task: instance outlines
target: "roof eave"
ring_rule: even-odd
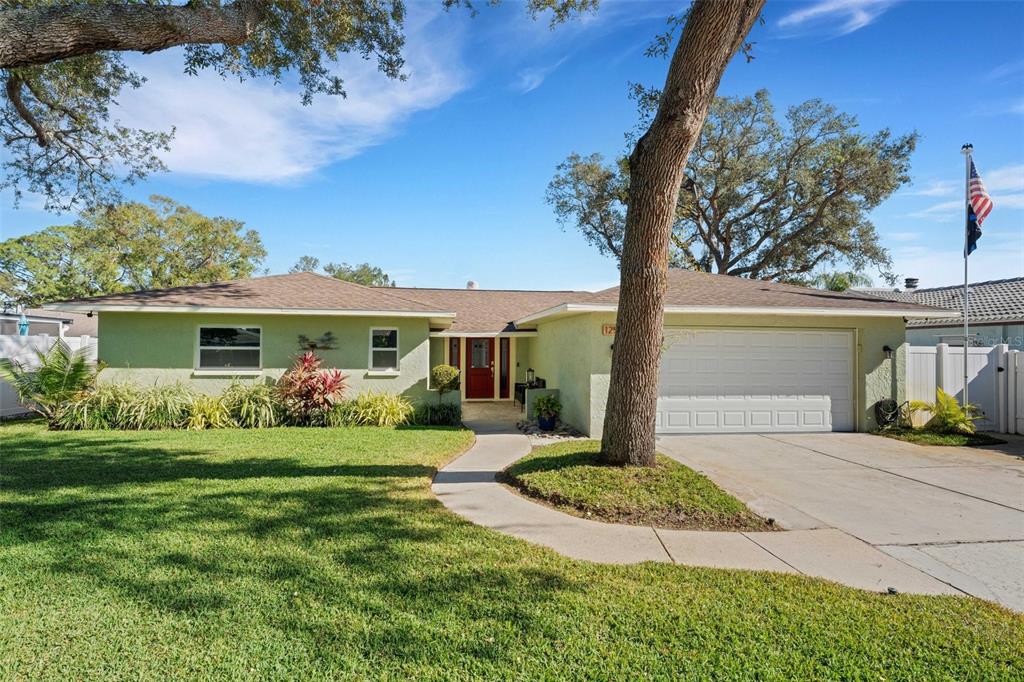
[[[287,315],[330,316],[429,318],[433,320],[452,321],[457,315],[451,311],[421,311],[399,310],[278,308],[248,307],[184,306],[165,306],[146,304],[127,305],[86,303],[55,303],[43,305],[44,309],[58,311],[92,313],[99,312],[193,313],[208,314]]]
[[[934,318],[941,315],[946,318],[951,317],[947,311],[941,312],[918,308],[830,308],[755,306],[670,306],[665,306],[664,313],[743,314],[760,314],[795,316],[864,317]],[[524,317],[515,321],[517,327],[538,322],[544,319],[582,313],[601,312],[614,312],[618,309],[616,304],[562,304]]]

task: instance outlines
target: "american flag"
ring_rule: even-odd
[[[974,212],[978,226],[980,227],[993,208],[993,203],[985,188],[972,159],[970,163],[970,175],[968,191],[969,197],[969,202]]]

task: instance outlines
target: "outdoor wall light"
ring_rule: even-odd
[[[892,359],[893,357],[894,349],[887,345],[883,345],[883,351],[886,359]]]

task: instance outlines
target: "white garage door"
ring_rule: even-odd
[[[668,347],[663,353],[660,367],[657,429],[659,433],[767,432],[799,432],[850,431],[854,429],[853,394],[853,335],[850,331],[746,329],[667,329],[665,333]]]

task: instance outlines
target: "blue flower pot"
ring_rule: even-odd
[[[554,416],[544,416],[538,415],[538,424],[541,430],[547,431],[551,431],[555,429],[557,418]]]

